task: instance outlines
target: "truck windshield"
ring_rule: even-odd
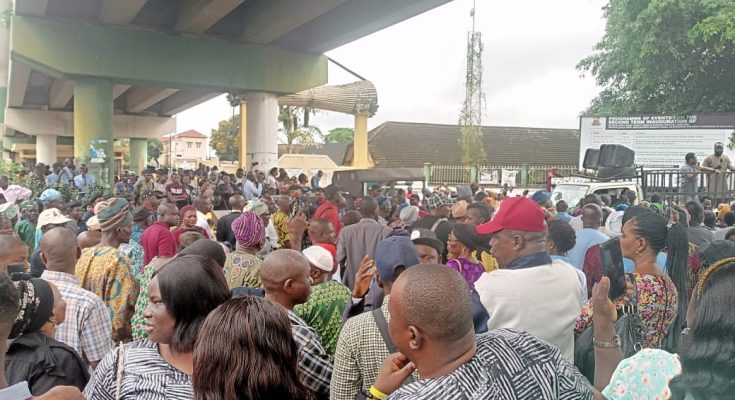
[[[558,184],[553,190],[551,199],[554,204],[560,200],[566,201],[570,210],[577,207],[581,199],[589,192],[589,185]]]

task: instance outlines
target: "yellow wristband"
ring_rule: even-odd
[[[374,385],[370,387],[369,392],[373,397],[379,400],[383,400],[387,398],[389,395],[384,393],[379,390],[374,386]]]

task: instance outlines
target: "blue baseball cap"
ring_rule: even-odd
[[[395,269],[400,266],[408,268],[418,264],[419,262],[414,244],[410,238],[403,236],[393,236],[380,241],[376,247],[374,260],[377,270],[378,277],[383,281],[394,282],[396,278],[395,273]]]

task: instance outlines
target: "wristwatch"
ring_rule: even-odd
[[[601,348],[617,348],[621,347],[620,336],[616,334],[612,340],[612,341],[607,342],[603,341],[600,341],[596,340],[593,336],[593,343],[594,347]]]

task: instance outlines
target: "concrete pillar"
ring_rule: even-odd
[[[356,114],[355,117],[354,138],[353,145],[353,161],[352,165],[357,169],[365,169],[370,168],[370,163],[369,159],[368,144],[367,116],[363,114]]]
[[[245,100],[242,100],[240,104],[240,130],[238,140],[239,147],[239,151],[238,156],[239,166],[244,169],[248,167],[247,148],[247,104]]]
[[[277,166],[278,156],[278,142],[277,138],[278,132],[278,95],[264,92],[251,92],[246,94],[246,115],[245,140],[248,148],[239,150],[246,153],[245,165],[240,166],[246,169],[251,168],[252,164],[258,162],[257,168],[262,171],[267,171],[271,168]]]
[[[130,148],[129,146],[130,156],[129,154],[130,165],[126,168],[133,171],[137,174],[139,174],[146,168],[148,161],[148,143],[147,139],[143,138],[131,138],[130,141]]]
[[[9,34],[10,30],[0,26],[0,60],[3,60],[0,63],[0,165],[5,163],[4,151],[5,121],[5,112],[7,96],[9,65]],[[0,10],[6,10],[13,7],[13,0],[0,0]]]
[[[36,135],[36,163],[40,162],[45,164],[51,167],[57,160],[57,137],[52,135]]]
[[[86,164],[97,180],[97,184],[108,188],[112,188],[114,172],[113,104],[112,82],[96,79],[81,79],[74,82],[74,155],[76,165]]]

